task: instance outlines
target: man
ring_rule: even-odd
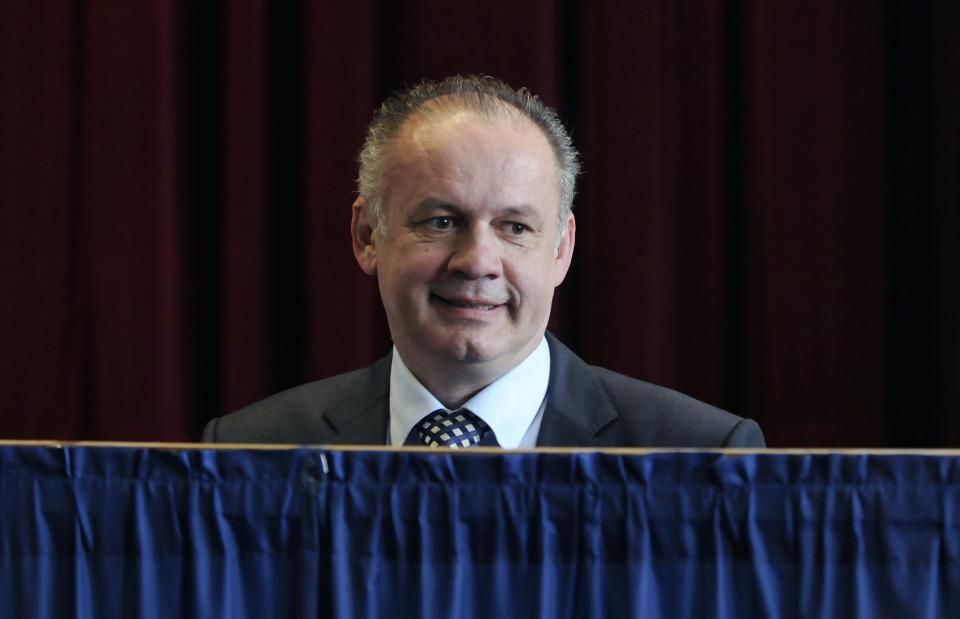
[[[359,198],[353,203],[351,229],[355,258],[366,273],[376,276],[394,344],[393,353],[368,368],[291,389],[209,423],[202,436],[205,441],[449,446],[497,445],[507,448],[543,446],[613,447],[618,446],[723,447],[764,446],[758,425],[672,391],[587,365],[546,331],[555,287],[564,280],[574,251],[576,224],[571,210],[578,164],[576,151],[555,113],[534,96],[490,78],[454,76],[439,83],[427,82],[387,100],[372,122],[360,156]]]

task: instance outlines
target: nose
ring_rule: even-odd
[[[448,263],[448,269],[467,279],[496,279],[502,275],[502,265],[499,247],[499,241],[493,231],[480,226],[476,226],[465,230],[458,238],[452,254]]]

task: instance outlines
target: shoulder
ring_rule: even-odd
[[[735,415],[676,391],[623,375],[604,368],[588,366],[603,387],[618,415],[617,423],[611,425],[609,432],[618,437],[637,437],[633,444],[647,446],[680,447],[761,447],[765,445],[762,433],[756,422]]]
[[[671,389],[626,376],[604,368],[589,366],[603,386],[618,414],[622,430],[648,437],[650,444],[660,446],[691,447],[762,447],[765,443],[759,427],[753,420],[743,418]]]
[[[323,443],[333,430],[325,413],[357,390],[369,396],[376,391],[375,365],[315,381],[282,391],[227,415],[211,420],[204,429],[202,440],[206,442],[297,443]],[[383,383],[382,387],[385,393],[388,386]]]
[[[763,447],[765,442],[757,422],[737,416],[668,388],[662,387],[597,366],[588,365],[560,342],[548,334],[551,350],[551,372],[550,409],[564,420],[553,426],[558,432],[547,435],[547,441],[566,441],[578,435],[591,434],[595,444],[614,447],[680,447],[703,448],[726,447]]]

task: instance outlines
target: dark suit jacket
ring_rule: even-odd
[[[741,418],[673,391],[587,364],[551,335],[546,334],[552,358],[545,410],[537,442],[539,446],[599,447],[763,447],[765,441],[755,421]],[[209,421],[203,433],[203,441],[212,442],[384,445],[388,432],[390,354],[370,367],[306,384],[274,395],[231,414]]]

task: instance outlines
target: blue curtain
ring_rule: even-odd
[[[0,614],[11,617],[625,617],[960,617],[960,460],[948,456],[901,455],[658,453],[648,455],[381,451],[157,449],[139,448],[6,446],[0,449]]]

